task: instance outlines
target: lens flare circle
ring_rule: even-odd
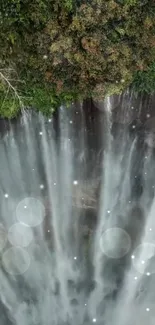
[[[30,257],[27,251],[24,249],[20,247],[11,247],[3,253],[2,260],[3,265],[6,271],[11,275],[20,275],[25,273],[28,269],[30,265]]]
[[[155,273],[155,244],[151,243],[146,243],[138,245],[134,251],[134,256],[135,256],[134,260],[132,260],[133,265],[136,270],[137,271],[141,274],[151,274]]]
[[[29,197],[24,199],[17,205],[16,212],[17,220],[22,223],[26,225],[31,227],[35,227],[39,225],[43,222],[45,215],[45,208],[41,201],[38,199],[31,197]]]
[[[124,257],[129,251],[131,247],[131,240],[129,235],[126,231],[121,228],[117,227],[112,227],[103,232],[100,239],[100,246],[102,251],[106,256],[110,258],[117,259]]]
[[[11,245],[16,246],[25,247],[29,246],[29,245],[33,239],[33,233],[30,227],[20,223],[15,223],[17,224],[12,225],[9,230],[8,233],[8,239],[11,244]]]

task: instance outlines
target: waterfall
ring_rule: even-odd
[[[48,118],[34,112],[24,112],[21,118],[9,123],[9,128],[0,136],[0,251],[1,255],[0,268],[0,299],[1,325],[86,325],[94,323],[105,325],[153,325],[155,316],[154,302],[155,250],[155,223],[154,219],[155,205],[154,192],[155,184],[154,149],[146,140],[148,136],[139,121],[143,113],[143,102],[137,103],[128,91],[115,103],[114,97],[109,97],[103,102],[93,104],[94,113],[88,115],[84,104],[72,104],[70,108],[62,106],[54,116]],[[153,137],[150,129],[149,134]]]

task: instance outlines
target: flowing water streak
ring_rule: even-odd
[[[111,173],[111,151],[112,141],[111,128],[112,124],[111,117],[111,104],[110,99],[108,96],[105,101],[106,125],[106,146],[104,152],[104,156],[102,170],[103,170],[101,190],[100,199],[100,205],[99,218],[95,236],[94,239],[93,256],[94,274],[94,278],[96,286],[89,299],[89,309],[91,314],[92,320],[97,314],[97,310],[103,299],[103,292],[104,284],[102,276],[102,270],[104,261],[103,260],[103,254],[100,248],[100,240],[104,226],[106,222],[107,211],[109,208],[108,203],[109,205],[109,184]],[[105,135],[105,129],[104,132],[104,137]]]
[[[56,276],[60,284],[61,308],[61,315],[65,320],[67,316],[65,311],[69,312],[69,304],[67,290],[66,277],[66,272],[65,268],[68,266],[67,259],[66,255],[64,251],[64,227],[63,229],[65,223],[64,219],[62,215],[62,205],[61,207],[62,202],[57,200],[61,197],[60,194],[61,184],[59,184],[59,178],[58,173],[62,173],[62,170],[59,170],[59,163],[60,163],[54,141],[53,136],[49,140],[45,126],[44,120],[42,118],[42,128],[43,132],[42,143],[42,150],[47,181],[48,187],[48,191],[50,203],[50,208],[51,212],[50,215],[51,223],[53,227],[54,240],[55,246],[55,252],[56,264],[55,268]],[[66,205],[66,212],[65,216],[67,216],[68,211]]]

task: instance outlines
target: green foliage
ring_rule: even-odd
[[[70,12],[73,10],[73,1],[71,0],[64,0],[64,4],[66,9]]]
[[[21,109],[20,104],[18,100],[13,94],[9,94],[5,93],[1,88],[0,91],[0,116],[7,118],[9,118],[9,119],[14,117],[19,113],[20,109]]]
[[[16,72],[16,78],[8,77],[13,87],[8,91],[8,85],[5,81],[0,89],[1,93],[0,114],[4,116],[17,113],[21,106],[20,96],[24,106],[34,106],[48,115],[62,103],[67,104],[78,98],[95,97],[101,98],[107,95],[120,92],[133,82],[135,89],[153,91],[154,87],[154,72],[153,68],[155,60],[155,0],[92,0],[88,1],[78,0],[0,0],[0,69],[13,68]],[[19,84],[16,79],[20,80]]]
[[[153,93],[155,90],[155,63],[154,61],[146,71],[139,71],[135,74],[133,83],[133,87],[136,92],[140,92]]]

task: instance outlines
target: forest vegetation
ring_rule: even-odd
[[[145,92],[152,93],[155,89],[155,0],[51,0],[1,0],[0,5],[0,116],[11,118],[17,115],[20,110],[30,107],[40,110],[45,114],[49,115],[62,104],[69,105],[72,101],[92,98],[100,99],[110,95],[119,93],[132,86],[136,92]]]

